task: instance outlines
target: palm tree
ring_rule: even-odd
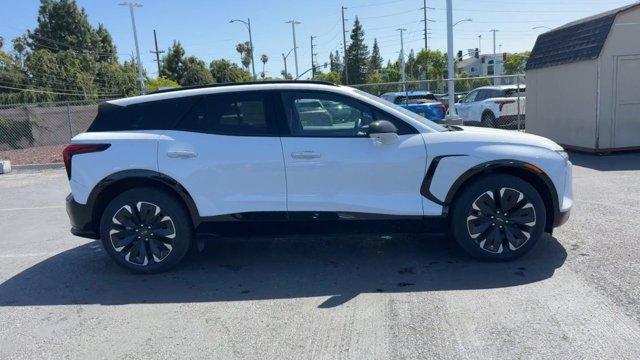
[[[261,76],[264,79],[266,77],[265,72],[265,66],[269,59],[267,55],[266,54],[262,54],[260,59],[263,64],[263,69]]]

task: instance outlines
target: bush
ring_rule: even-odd
[[[32,130],[32,122],[28,120],[19,121],[0,119],[0,145],[5,144],[14,149],[22,148],[21,143],[24,138],[32,147],[34,140]]]

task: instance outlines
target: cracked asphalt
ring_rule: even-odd
[[[545,236],[529,255],[509,263],[481,263],[468,258],[449,238],[412,235],[344,236],[220,239],[208,243],[204,253],[189,258],[173,272],[154,276],[130,275],[109,260],[98,242],[71,236],[63,201],[69,190],[64,170],[0,175],[0,359],[85,358],[350,359],[516,359],[640,359],[640,153],[603,156],[573,154],[575,205],[570,221],[551,236]]]

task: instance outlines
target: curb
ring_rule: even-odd
[[[3,174],[10,173],[12,169],[11,162],[8,160],[0,160],[0,174]]]
[[[17,172],[24,171],[38,171],[54,169],[59,169],[64,168],[64,163],[51,163],[47,164],[35,164],[17,165],[13,165],[11,168]]]

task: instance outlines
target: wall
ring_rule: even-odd
[[[526,131],[549,138],[560,144],[583,148],[594,149],[595,145],[597,80],[597,61],[593,60],[526,71],[527,92],[526,105]]]
[[[599,128],[599,144],[602,149],[624,146],[640,146],[640,82],[636,83],[633,79],[627,79],[626,85],[635,83],[635,86],[626,86],[623,94],[617,93],[617,89],[615,73],[619,56],[640,55],[640,8],[636,8],[618,15],[605,44],[600,58],[601,80],[600,90],[601,94]],[[618,106],[618,117],[614,119],[616,112],[616,101],[631,104],[624,107],[623,112]],[[621,77],[639,77],[636,72],[617,75]]]

